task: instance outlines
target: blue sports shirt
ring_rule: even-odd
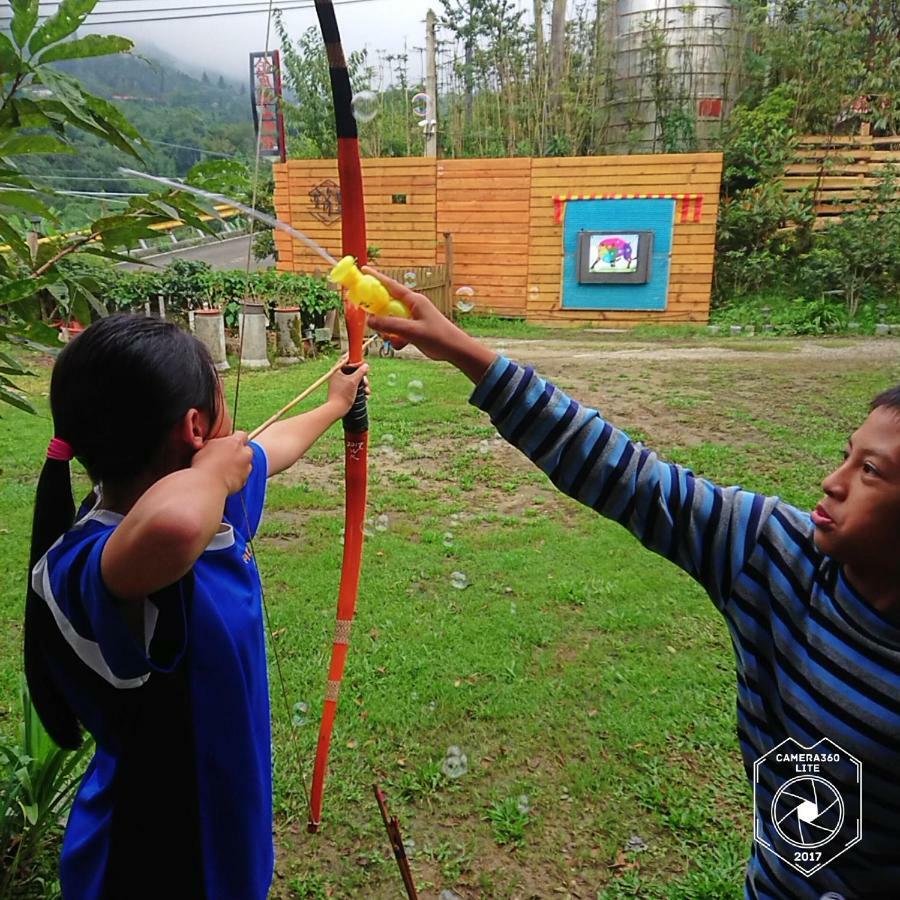
[[[267,896],[274,866],[270,718],[261,587],[249,543],[260,523],[265,499],[267,462],[263,448],[253,443],[253,469],[244,489],[227,500],[221,529],[182,581],[139,602],[119,600],[108,591],[101,578],[101,557],[105,543],[123,517],[85,503],[73,527],[57,541],[32,570],[32,587],[46,602],[67,644],[62,658],[50,660],[54,677],[83,725],[95,738],[96,750],[78,790],[66,828],[60,865],[63,896],[77,900],[159,897],[219,900],[262,900]]]

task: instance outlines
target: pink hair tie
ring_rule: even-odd
[[[62,439],[55,437],[50,440],[47,452],[47,458],[53,460],[68,461],[72,459],[74,455],[70,444]]]

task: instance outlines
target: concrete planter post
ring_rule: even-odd
[[[241,329],[241,364],[249,368],[266,368],[270,366],[267,351],[267,318],[264,305],[259,303],[244,302],[240,319]]]
[[[207,310],[196,310],[194,314],[194,332],[196,337],[206,346],[210,353],[217,370],[224,371],[230,367],[226,357],[224,319],[221,309],[209,309]]]
[[[285,365],[294,364],[300,362],[301,346],[301,324],[300,307],[294,307],[275,308],[276,350],[276,363]]]

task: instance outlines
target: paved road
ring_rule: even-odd
[[[245,269],[247,264],[247,256],[250,237],[245,234],[210,243],[179,249],[173,246],[173,250],[144,257],[138,262],[131,264],[123,264],[122,269],[133,270],[163,267],[177,259],[201,260],[210,264],[213,269]],[[251,255],[251,270],[271,267],[275,263],[271,257],[258,263]]]

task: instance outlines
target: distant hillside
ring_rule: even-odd
[[[148,141],[143,163],[137,166],[134,160],[88,136],[78,137],[78,153],[31,158],[28,171],[49,176],[47,184],[68,190],[122,192],[147,190],[146,183],[131,182],[116,175],[118,167],[124,165],[167,176],[182,176],[199,160],[217,158],[203,151],[250,159],[255,146],[247,84],[228,81],[218,74],[194,77],[169,64],[135,54],[60,62],[59,67],[79,79],[86,89],[115,103]]]

